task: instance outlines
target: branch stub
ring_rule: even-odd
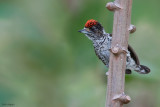
[[[130,33],[134,33],[136,30],[136,26],[134,25],[130,25],[129,30]]]
[[[130,96],[126,95],[125,95],[124,91],[123,93],[118,95],[114,96],[113,100],[115,101],[119,101],[124,104],[128,104],[131,100]]]
[[[119,6],[120,5],[114,2],[109,2],[106,4],[106,8],[111,11],[114,11],[120,9],[122,8]]]
[[[127,53],[127,49],[123,48],[125,47],[119,46],[117,43],[116,46],[112,47],[111,47],[110,51],[115,55],[119,55],[121,53]]]

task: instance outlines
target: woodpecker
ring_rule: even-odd
[[[95,52],[98,58],[105,64],[108,69],[109,65],[109,62],[110,52],[112,40],[112,34],[106,33],[103,27],[98,21],[91,19],[86,22],[85,27],[81,30],[79,30],[80,33],[84,33],[86,37],[92,41]],[[132,72],[133,70],[141,74],[147,74],[151,71],[150,70],[147,66],[141,65],[140,64],[138,57],[133,49],[129,44],[128,46],[128,50],[126,50],[127,52],[126,57],[127,55],[126,62],[126,74],[131,74],[131,70]]]

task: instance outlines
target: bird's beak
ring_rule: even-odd
[[[88,33],[89,32],[85,29],[81,29],[83,30],[79,30],[78,32],[86,34],[84,33]]]

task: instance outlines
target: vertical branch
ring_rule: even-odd
[[[112,43],[111,47],[111,51],[109,67],[108,83],[107,88],[107,94],[106,107],[122,107],[123,105],[124,104],[129,103],[131,99],[130,98],[129,96],[125,95],[124,90],[125,78],[126,60],[126,51],[128,47],[128,41],[129,33],[133,33],[135,27],[131,26],[130,25],[131,14],[132,0],[115,0],[115,2],[111,2],[107,3],[106,7],[111,11],[114,11],[114,18]]]

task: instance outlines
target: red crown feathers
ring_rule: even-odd
[[[92,20],[88,20],[85,25],[86,28],[90,28],[98,23],[96,20],[90,19]]]

